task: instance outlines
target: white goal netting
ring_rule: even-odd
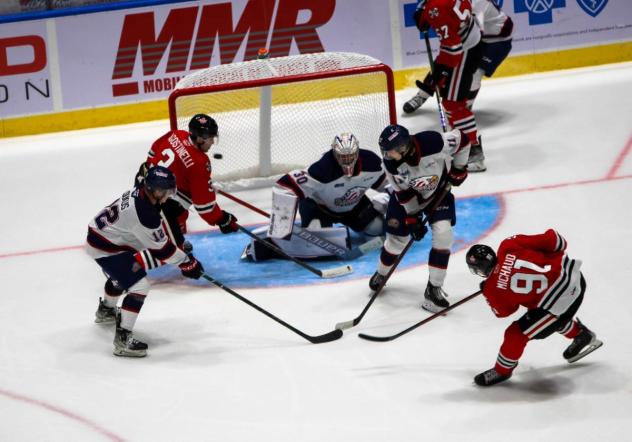
[[[213,179],[226,189],[230,183],[239,187],[250,187],[269,182],[261,177],[275,177],[296,168],[302,168],[316,160],[329,149],[334,136],[342,132],[353,132],[359,140],[362,147],[377,151],[377,140],[382,129],[394,120],[393,78],[390,68],[373,58],[362,54],[326,52],[243,62],[216,66],[193,73],[180,80],[169,99],[170,113],[172,128],[186,129],[190,118],[197,113],[206,113],[215,118],[219,125],[220,143],[211,152],[223,154],[223,160],[213,160]]]

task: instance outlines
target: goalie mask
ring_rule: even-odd
[[[490,275],[497,262],[497,257],[493,249],[486,245],[476,244],[469,249],[466,255],[466,262],[471,272],[476,275],[486,278]]]
[[[335,136],[332,142],[332,149],[335,158],[342,169],[345,176],[349,177],[353,176],[355,165],[358,159],[359,153],[359,143],[356,137],[350,133],[342,133],[342,134]]]

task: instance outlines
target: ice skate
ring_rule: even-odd
[[[441,311],[450,306],[449,302],[444,298],[447,296],[441,287],[434,286],[429,281],[424,294],[424,300],[422,304],[422,308],[433,313],[437,313]]]
[[[95,313],[95,323],[114,323],[116,320],[117,307],[110,307],[106,306],[102,298],[99,298],[99,303],[97,311]]]
[[[502,375],[497,372],[494,367],[479,374],[474,377],[474,381],[477,385],[482,386],[491,386],[507,380],[511,378],[511,374],[507,375]]]
[[[590,330],[577,319],[577,321],[581,329],[580,333],[576,336],[572,342],[563,353],[563,357],[570,363],[576,362],[592,352],[602,346],[603,342],[597,339],[595,333]]]
[[[369,286],[371,290],[376,291],[377,291],[380,286],[384,284],[385,276],[377,272],[375,272],[371,278],[369,282]]]
[[[421,96],[421,92],[418,91],[414,96],[403,105],[403,109],[405,113],[409,114],[414,112],[422,106],[427,99]]]
[[[117,325],[113,343],[114,345],[114,349],[113,354],[117,356],[132,357],[145,357],[147,353],[147,344],[134,338],[132,332],[124,328],[120,327],[120,313],[117,317]]]
[[[478,143],[471,146],[468,161],[468,172],[482,172],[486,170],[486,167],[484,162],[485,158],[482,148],[481,137],[478,137]]]

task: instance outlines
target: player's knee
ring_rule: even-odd
[[[393,255],[399,255],[404,249],[408,241],[408,236],[400,236],[387,233],[386,238],[384,245],[384,249],[389,253]]]
[[[115,286],[111,279],[108,279],[105,284],[104,290],[106,294],[113,297],[119,296],[125,291]]]
[[[143,296],[147,296],[149,294],[150,288],[150,284],[147,278],[145,277],[144,277],[128,289],[128,292],[132,292],[139,295]]]
[[[451,224],[449,220],[441,220],[431,225],[432,233],[432,248],[441,250],[450,249],[453,243],[454,238],[453,234],[453,230]]]

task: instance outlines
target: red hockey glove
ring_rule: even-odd
[[[468,172],[466,167],[462,169],[452,166],[448,174],[447,181],[454,186],[460,186],[465,180],[468,176]]]
[[[195,279],[199,279],[202,275],[204,273],[204,269],[202,265],[194,256],[190,255],[189,260],[179,265],[182,275],[188,278]]]
[[[409,216],[405,218],[405,223],[407,226],[410,234],[415,241],[420,241],[424,237],[428,230],[426,226],[420,222],[419,216]]]
[[[222,210],[222,216],[219,221],[218,225],[222,233],[226,234],[234,232],[238,230],[237,219],[235,216],[228,212]]]
[[[418,6],[413,14],[413,19],[418,29],[422,32],[426,32],[429,30],[429,26],[428,22],[424,20],[422,22],[422,15],[424,7],[425,6],[420,4]]]

